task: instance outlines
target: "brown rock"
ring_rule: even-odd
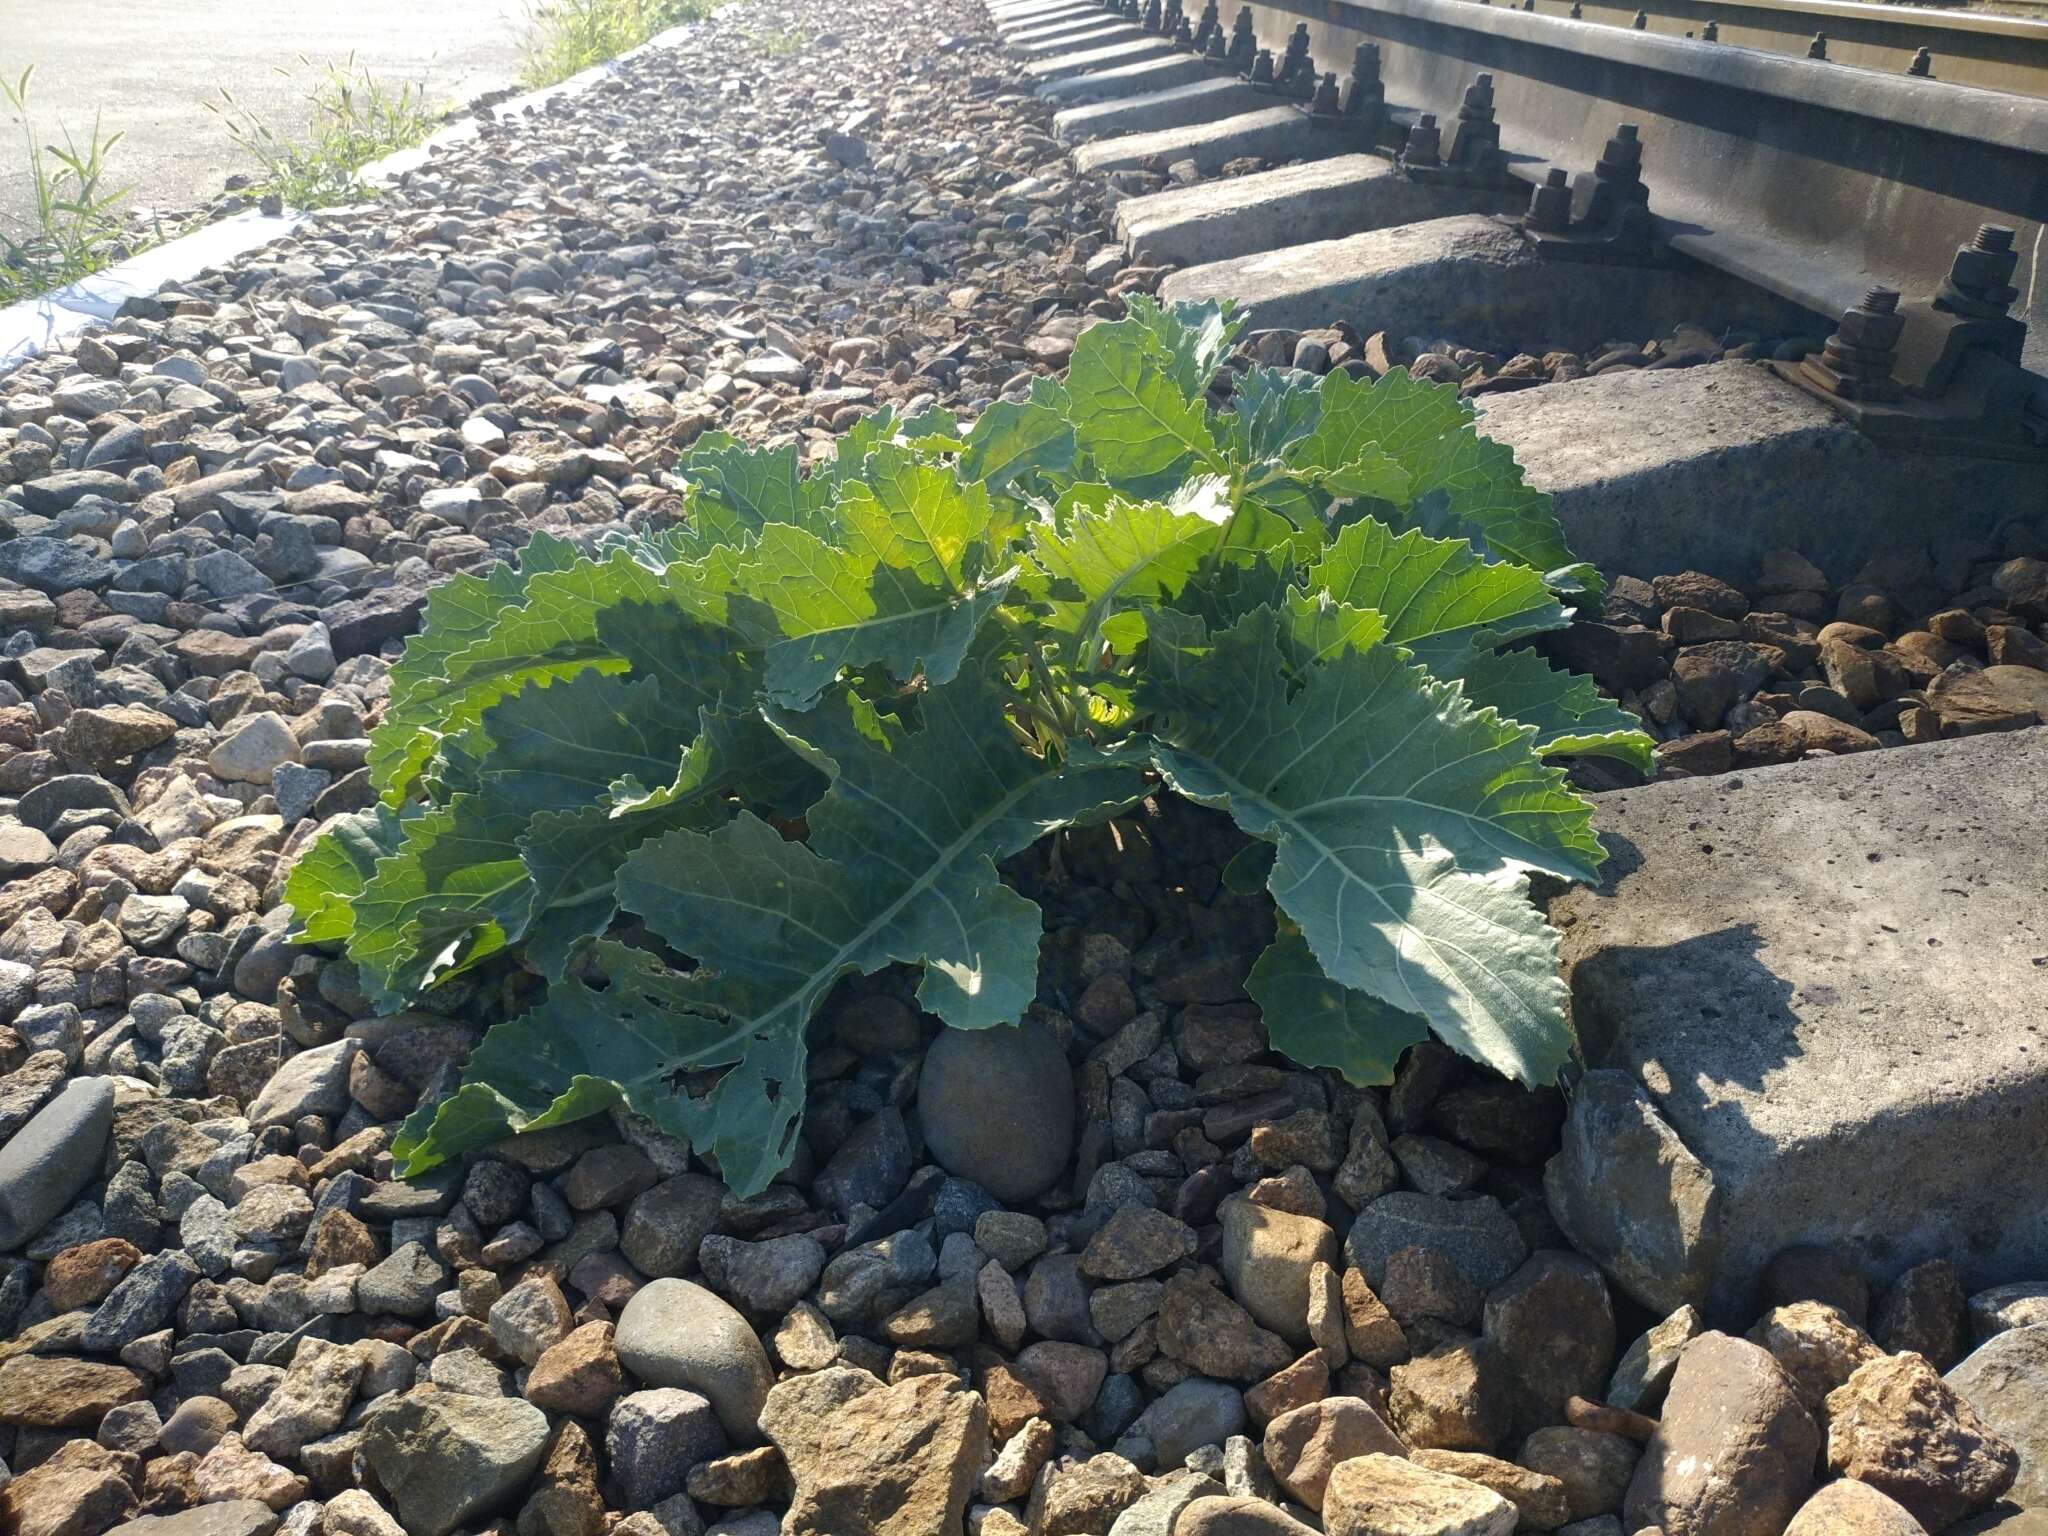
[[[1148,1485],[1144,1475],[1125,1458],[1104,1452],[1076,1465],[1055,1467],[1036,1485],[1026,1518],[1027,1528],[1038,1536],[1091,1536],[1108,1531],[1121,1513],[1146,1493]]]
[[[1613,1309],[1604,1279],[1596,1266],[1574,1253],[1547,1249],[1533,1254],[1514,1275],[1487,1295],[1484,1312],[1485,1333],[1501,1353],[1536,1422],[1552,1422],[1562,1415],[1564,1402],[1572,1396],[1596,1397],[1602,1392],[1615,1359],[1616,1333]]]
[[[534,1486],[526,1493],[515,1524],[520,1536],[600,1536],[605,1527],[605,1512],[598,1485],[598,1460],[596,1448],[588,1432],[572,1419],[564,1422],[554,1436]]]
[[[376,1265],[385,1257],[380,1244],[364,1223],[350,1212],[336,1208],[321,1218],[313,1231],[305,1272],[308,1279],[314,1279],[334,1269],[351,1264]]]
[[[1785,1532],[1785,1536],[1927,1536],[1922,1525],[1896,1501],[1868,1484],[1852,1479],[1842,1479],[1822,1487],[1800,1510]]]
[[[1898,1502],[1932,1533],[1990,1505],[2012,1485],[2020,1466],[2017,1451],[1986,1424],[1922,1356],[1909,1354],[1876,1358],[1863,1365],[1827,1398],[1829,1470],[1872,1485]]]
[[[1562,1483],[1553,1477],[1516,1464],[1479,1453],[1432,1449],[1414,1451],[1411,1459],[1419,1465],[1464,1478],[1494,1491],[1514,1505],[1519,1515],[1517,1531],[1553,1531],[1568,1521],[1568,1499]]]
[[[1363,1271],[1349,1267],[1343,1273],[1341,1282],[1346,1344],[1352,1358],[1383,1372],[1406,1360],[1411,1353],[1402,1327],[1372,1289]]]
[[[1282,1414],[1328,1396],[1330,1370],[1320,1351],[1316,1349],[1273,1375],[1247,1389],[1243,1395],[1246,1411],[1255,1425],[1262,1428]]]
[[[1807,1411],[1824,1421],[1823,1406],[1829,1394],[1849,1379],[1858,1367],[1883,1353],[1869,1336],[1834,1307],[1821,1302],[1804,1301],[1773,1308],[1749,1331],[1748,1340],[1769,1351],[1783,1369]]]
[[[140,1250],[126,1240],[118,1237],[101,1239],[65,1249],[50,1259],[43,1277],[43,1293],[53,1311],[59,1313],[96,1306],[142,1257]]]
[[[1944,672],[1928,683],[1924,690],[1926,702],[1938,715],[1945,736],[1961,736],[2023,728],[2048,718],[2048,673],[2027,666],[1995,665],[1980,670],[1958,669]]]
[[[54,1355],[18,1355],[0,1363],[0,1423],[48,1429],[95,1426],[111,1407],[147,1396],[148,1388],[140,1376],[125,1367]]]
[[[140,1461],[135,1455],[108,1450],[87,1439],[69,1441],[40,1463],[0,1488],[0,1530],[15,1536],[97,1536],[133,1516],[138,1508],[134,1484],[141,1479]]]
[[[1162,1293],[1157,1330],[1160,1351],[1199,1373],[1225,1380],[1254,1381],[1272,1373],[1294,1358],[1294,1353],[1281,1338],[1258,1327],[1244,1307],[1194,1274],[1185,1271],[1167,1279]]]
[[[763,1446],[700,1463],[689,1470],[686,1492],[697,1502],[730,1508],[773,1503],[779,1505],[788,1503],[792,1486],[782,1455],[774,1446]]]
[[[797,1486],[782,1527],[787,1536],[902,1536],[956,1531],[989,1450],[988,1413],[979,1395],[963,1390],[951,1374],[928,1374],[859,1393],[807,1422],[799,1432],[764,1408],[762,1427],[782,1452]],[[772,1406],[780,1386],[769,1393]]]
[[[1173,1527],[1173,1536],[1317,1536],[1313,1529],[1299,1522],[1274,1505],[1261,1499],[1241,1497],[1207,1497],[1193,1502],[1181,1513]]]
[[[1392,1315],[1406,1329],[1419,1329],[1430,1323],[1443,1323],[1461,1331],[1478,1327],[1484,1311],[1484,1293],[1445,1253],[1433,1248],[1412,1245],[1395,1251],[1387,1260],[1378,1294]]]
[[[1510,1431],[1513,1415],[1512,1389],[1505,1366],[1496,1349],[1484,1340],[1450,1342],[1394,1368],[1390,1373],[1390,1404],[1394,1426],[1411,1446],[1492,1453]]]
[[[228,1434],[201,1459],[192,1477],[200,1498],[206,1502],[247,1499],[265,1504],[280,1512],[307,1496],[309,1482],[260,1452],[248,1449],[238,1435]]]
[[[1326,1536],[1511,1536],[1520,1517],[1513,1503],[1477,1483],[1394,1456],[1371,1454],[1344,1462],[1332,1473],[1326,1491],[1323,1512]]]
[[[1525,1439],[1518,1457],[1523,1466],[1558,1480],[1565,1492],[1569,1523],[1620,1513],[1643,1449],[1636,1443],[1616,1434],[1567,1426],[1539,1428]]]
[[[544,1351],[528,1373],[525,1396],[541,1409],[592,1418],[602,1417],[625,1388],[624,1374],[613,1346],[613,1325],[595,1320],[576,1328]]]
[[[1379,1413],[1366,1401],[1350,1397],[1332,1397],[1296,1408],[1273,1419],[1266,1429],[1262,1449],[1267,1466],[1286,1493],[1308,1508],[1321,1511],[1328,1476],[1342,1462],[1366,1454],[1406,1455],[1400,1440]]]
[[[1674,1375],[1658,1429],[1647,1446],[1625,1499],[1623,1527],[1631,1532],[1658,1525],[1670,1536],[1778,1536],[1812,1490],[1821,1435],[1778,1363],[1758,1345],[1710,1331],[1688,1345]]]
[[[1223,1233],[1218,1263],[1234,1296],[1260,1325],[1298,1345],[1307,1345],[1308,1292],[1312,1267],[1318,1262],[1336,1265],[1340,1249],[1335,1232],[1324,1222],[1259,1205],[1240,1195],[1232,1195],[1217,1210]]]

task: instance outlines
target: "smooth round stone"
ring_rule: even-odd
[[[618,1320],[613,1344],[621,1362],[644,1386],[692,1389],[710,1401],[728,1435],[735,1443],[752,1444],[760,1442],[759,1417],[773,1378],[764,1347],[741,1314],[710,1290],[679,1278],[662,1278],[649,1282],[627,1303]]]
[[[1025,1201],[1044,1193],[1057,1181],[1071,1157],[1074,1133],[1074,1095],[1072,1071],[1059,1045],[1042,1025],[1031,1024],[978,1030],[944,1029],[926,1054],[919,1083],[918,1112],[930,1155],[949,1172],[978,1184],[1004,1202]]]

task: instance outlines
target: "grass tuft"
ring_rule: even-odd
[[[235,143],[261,167],[259,182],[251,189],[260,197],[276,196],[287,207],[309,209],[359,200],[367,190],[356,176],[361,167],[390,153],[417,145],[435,129],[443,114],[428,103],[423,80],[394,85],[371,74],[351,53],[345,63],[314,66],[303,54],[298,58],[299,70],[310,74],[311,121],[304,139],[295,139],[279,134],[224,86],[219,88],[220,101],[203,104],[222,121]],[[299,71],[280,69],[279,73],[293,79]]]
[[[704,16],[713,8],[713,0],[535,0],[528,11],[521,41],[523,59],[520,81],[527,89],[537,89],[557,83],[642,44],[664,30]]]
[[[103,133],[97,115],[89,136],[81,144],[66,127],[62,145],[41,142],[28,113],[33,69],[30,65],[12,84],[0,79],[0,98],[20,124],[33,198],[32,224],[16,239],[0,231],[0,305],[33,297],[83,278],[131,254],[120,211],[130,190],[107,185],[107,158],[123,135]]]

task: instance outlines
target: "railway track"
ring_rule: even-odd
[[[1232,298],[1250,306],[1253,328],[1299,330],[1347,321],[1361,334],[1472,336],[1474,345],[1653,334],[1688,319],[1820,343],[1770,361],[1597,377],[1486,399],[1487,432],[1511,443],[1536,482],[1551,490],[1577,549],[1606,566],[1654,546],[1665,560],[1742,575],[1765,550],[1794,544],[1824,563],[1851,563],[1937,535],[1969,537],[2048,502],[2048,294],[2040,274],[2048,205],[2048,103],[2028,94],[1835,61],[1795,57],[1726,40],[1743,29],[1731,15],[1716,40],[1574,18],[1552,0],[1517,9],[1470,0],[1249,5],[1219,12],[1077,0],[1008,0],[993,9],[1030,88],[1063,104],[1054,125],[1083,171],[1175,170],[1181,185],[1123,202],[1117,225],[1135,260],[1176,268],[1160,288],[1165,299]],[[2048,89],[2034,22],[1832,5],[1936,33],[1950,58],[1971,38],[2030,90]],[[1805,27],[1817,7],[1710,7]],[[1277,168],[1219,179],[1252,156]]]

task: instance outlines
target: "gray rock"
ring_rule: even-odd
[[[248,1109],[251,1126],[290,1125],[308,1114],[337,1118],[349,1107],[348,1083],[350,1064],[360,1044],[351,1038],[299,1052],[283,1061]]]
[[[1560,1152],[1546,1165],[1544,1185],[1552,1216],[1577,1249],[1594,1260],[1624,1291],[1652,1310],[1668,1313],[1707,1300],[1721,1252],[1721,1205],[1713,1172],[1693,1156],[1631,1075],[1611,1069],[1587,1072],[1575,1089]]]
[[[296,760],[299,753],[298,744],[289,724],[278,714],[266,711],[245,718],[208,756],[208,768],[220,779],[263,785],[271,784],[275,770],[280,764]]]
[[[707,1284],[739,1306],[757,1314],[780,1314],[813,1288],[827,1260],[824,1248],[809,1234],[794,1234],[754,1243],[720,1235],[708,1236],[699,1248],[699,1259]]]
[[[1071,1158],[1074,1132],[1072,1072],[1056,1040],[1039,1024],[1003,1028],[942,1031],[927,1053],[919,1079],[918,1116],[931,1157],[951,1173],[979,1184],[998,1199],[1013,1204],[1038,1197],[1057,1181]]]
[[[862,1123],[835,1152],[813,1182],[816,1198],[845,1217],[857,1204],[879,1209],[901,1193],[914,1169],[909,1138],[900,1112],[890,1106]]]
[[[673,1388],[659,1388],[630,1394],[615,1401],[607,1421],[606,1450],[617,1501],[626,1509],[645,1509],[684,1490],[690,1468],[726,1453],[730,1444],[709,1401],[695,1392]]]
[[[2005,1439],[2019,1454],[2019,1471],[2006,1497],[2025,1507],[2048,1508],[2048,1323],[1998,1332],[1943,1378],[1992,1430]]]
[[[439,1261],[421,1242],[407,1242],[364,1274],[357,1283],[358,1305],[363,1312],[409,1318],[431,1317],[436,1296],[446,1283],[447,1275]]]
[[[718,1225],[724,1194],[719,1183],[700,1174],[685,1172],[663,1181],[634,1198],[627,1208],[619,1245],[629,1260],[644,1274],[654,1278],[677,1277],[695,1272],[700,1244]]]
[[[614,1344],[622,1364],[649,1386],[687,1388],[710,1400],[727,1435],[738,1445],[758,1444],[760,1411],[773,1380],[766,1353],[757,1335],[738,1312],[708,1289],[685,1280],[669,1278],[652,1281],[636,1293],[620,1314]]]
[[[113,1120],[114,1090],[111,1080],[99,1077],[73,1079],[0,1148],[0,1252],[11,1252],[41,1232],[97,1174]]]
[[[76,590],[94,590],[105,587],[114,575],[111,562],[61,538],[37,535],[0,541],[0,577],[54,597]]]
[[[1202,1473],[1183,1469],[1175,1469],[1151,1481],[1147,1491],[1118,1515],[1109,1529],[1109,1536],[1170,1536],[1182,1511],[1197,1499],[1221,1496],[1225,1491],[1221,1483]]]
[[[85,1324],[83,1339],[86,1348],[96,1353],[115,1354],[124,1346],[170,1323],[180,1301],[200,1275],[199,1266],[186,1254],[173,1250],[145,1257],[114,1287]]]
[[[1363,1210],[1353,1224],[1345,1245],[1346,1261],[1363,1272],[1375,1291],[1385,1283],[1387,1259],[1403,1248],[1419,1246],[1439,1253],[1481,1291],[1489,1290],[1510,1276],[1528,1256],[1520,1229],[1497,1200],[1486,1196],[1456,1201],[1411,1191],[1398,1191],[1381,1197]]]
[[[361,1453],[380,1483],[391,1496],[409,1536],[441,1536],[512,1505],[539,1468],[550,1436],[546,1414],[524,1401],[416,1391],[373,1409],[364,1420]]]
[[[1191,1452],[1208,1445],[1220,1445],[1244,1428],[1246,1417],[1241,1390],[1229,1384],[1204,1378],[1195,1378],[1175,1384],[1151,1403],[1135,1420],[1131,1431],[1152,1441],[1160,1467],[1178,1467]]]

